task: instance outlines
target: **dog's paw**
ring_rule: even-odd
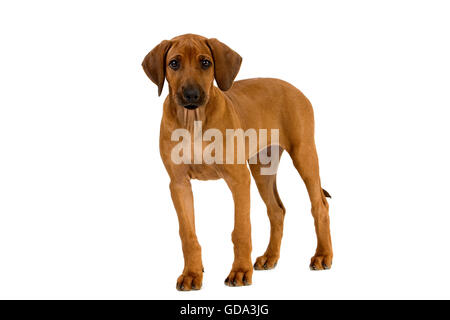
[[[257,258],[256,261],[254,265],[254,269],[257,270],[268,270],[273,269],[276,267],[278,260],[279,257],[275,256],[267,255],[269,254],[264,254],[264,255]]]
[[[316,255],[311,258],[310,269],[315,271],[322,270],[327,270],[331,268],[332,264],[332,255]]]
[[[184,273],[178,277],[176,286],[177,290],[182,291],[200,290],[202,286],[202,279],[203,275],[200,271],[200,273],[196,273],[188,272],[189,273]]]
[[[250,268],[233,269],[228,276],[224,281],[225,285],[232,287],[247,286],[252,284],[252,276],[253,270],[250,266]]]

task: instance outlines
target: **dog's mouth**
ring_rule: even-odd
[[[184,109],[185,108],[189,110],[194,110],[198,108],[199,107],[198,105],[190,104],[188,105],[184,105]]]

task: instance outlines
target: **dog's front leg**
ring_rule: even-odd
[[[178,278],[176,286],[178,290],[187,291],[192,289],[196,290],[200,289],[202,285],[203,269],[201,255],[201,248],[196,235],[192,190],[190,182],[188,180],[184,181],[172,181],[170,184],[171,195],[177,214],[179,222],[179,233],[181,238],[185,264],[183,272]]]
[[[225,165],[224,178],[232,193],[235,205],[235,214],[234,229],[232,233],[232,239],[234,246],[234,261],[231,271],[224,283],[229,286],[235,286],[250,285],[252,281],[253,265],[252,267],[251,254],[252,247],[251,240],[250,203],[250,176],[248,168],[244,165]]]

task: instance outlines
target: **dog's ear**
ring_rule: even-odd
[[[206,40],[209,47],[212,53],[214,61],[214,66],[215,78],[217,83],[219,87],[222,91],[226,91],[230,89],[237,74],[240,68],[242,60],[241,56],[226,45],[214,38]]]
[[[165,65],[166,55],[170,47],[171,43],[170,41],[164,40],[147,54],[142,62],[142,66],[144,70],[147,75],[158,87],[158,96],[160,96],[162,91],[165,79]]]

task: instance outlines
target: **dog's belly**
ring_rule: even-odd
[[[200,164],[191,164],[188,169],[188,173],[191,179],[204,180],[216,180],[221,178],[221,177],[218,173],[215,166],[214,165]]]

